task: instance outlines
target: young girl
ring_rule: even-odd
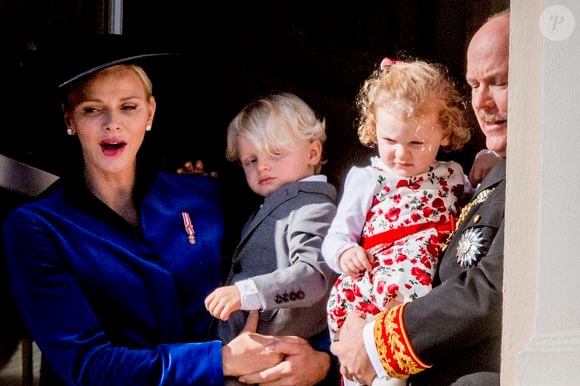
[[[441,249],[448,235],[452,231],[464,185],[464,176],[461,166],[454,162],[440,162],[435,159],[439,149],[459,150],[470,137],[469,129],[465,128],[460,96],[441,67],[421,61],[401,62],[386,58],[360,90],[357,102],[360,111],[359,138],[363,144],[378,147],[378,157],[373,157],[369,166],[352,168],[346,178],[343,196],[322,247],[322,253],[329,266],[341,275],[334,285],[327,306],[328,321],[332,340],[338,340],[341,327],[349,311],[357,310],[369,318],[383,310],[426,294],[430,289]],[[404,384],[403,380],[391,380],[392,384]]]

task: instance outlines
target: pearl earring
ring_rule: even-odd
[[[152,127],[152,126],[153,125],[150,124],[146,125],[146,126],[145,130],[147,131],[151,131]]]
[[[66,134],[70,136],[74,135],[74,133],[72,129],[73,128],[68,127],[66,131],[68,133]]]

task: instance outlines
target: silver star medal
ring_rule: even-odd
[[[472,267],[476,262],[477,257],[481,254],[480,248],[484,245],[482,244],[483,238],[481,229],[470,228],[463,232],[460,241],[458,242],[456,255],[458,264],[463,268]]]

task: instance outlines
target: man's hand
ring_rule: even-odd
[[[483,149],[476,154],[471,170],[468,177],[471,184],[474,188],[480,183],[491,170],[495,165],[500,158],[496,154],[491,151],[487,149]]]
[[[235,285],[231,285],[218,288],[205,298],[205,307],[213,317],[223,320],[227,320],[232,312],[239,310],[241,306],[241,296],[238,287]]]
[[[256,333],[259,317],[258,312],[252,311],[249,316],[243,331],[229,343],[222,348],[222,354],[223,372],[224,376],[239,376],[260,371],[277,365],[283,358],[283,354],[269,350],[267,347],[278,340],[276,337],[263,335]]]
[[[258,383],[262,386],[308,386],[317,384],[325,378],[330,368],[330,357],[327,353],[314,350],[307,341],[299,337],[287,336],[280,336],[276,342],[268,346],[267,350],[271,352],[277,353],[285,356],[282,362],[271,368],[251,374],[246,375],[239,378],[241,382],[253,384]]]
[[[341,374],[348,379],[353,380],[366,385],[371,385],[372,382],[376,375],[375,371],[368,357],[363,340],[363,329],[367,322],[358,315],[357,312],[350,312],[347,317],[343,325],[339,336],[339,340],[332,343],[331,350],[339,359]]]
[[[176,171],[177,174],[194,174],[195,170],[192,162],[190,161],[186,161],[183,166],[183,167],[178,168]]]
[[[338,259],[338,265],[342,272],[348,275],[357,276],[361,273],[365,271],[370,271],[372,268],[372,264],[374,259],[372,255],[368,253],[365,249],[358,245],[348,249],[341,253]]]

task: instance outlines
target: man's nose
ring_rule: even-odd
[[[477,111],[477,109],[493,107],[495,103],[494,102],[493,97],[488,87],[481,86],[481,87],[472,93],[472,102],[473,106]]]

